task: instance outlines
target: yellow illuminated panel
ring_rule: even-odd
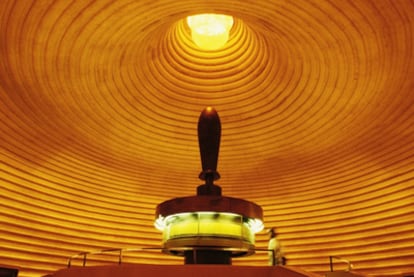
[[[256,231],[255,227],[258,223],[257,220],[246,218],[238,214],[211,212],[192,212],[190,213],[181,213],[172,215],[165,218],[160,217],[156,222],[157,228],[163,231],[163,240],[165,241],[176,238],[195,236],[201,237],[205,236],[224,237],[231,237],[247,241],[253,244],[255,239],[254,235]]]
[[[200,15],[188,16],[187,19],[187,23],[191,30],[191,35],[192,39],[197,46],[204,50],[216,50],[221,48],[225,45],[229,38],[229,33],[233,25],[233,17],[231,16],[219,14],[198,14]]]

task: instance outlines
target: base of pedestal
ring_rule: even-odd
[[[184,251],[185,263],[186,264],[224,264],[231,265],[232,259],[232,253],[228,251],[222,251],[200,250],[190,250],[188,251]]]

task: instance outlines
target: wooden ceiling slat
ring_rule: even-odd
[[[321,274],[329,269],[329,255],[347,256],[359,271],[376,276],[396,276],[413,272],[414,158],[414,58],[414,2],[403,0],[366,1],[242,1],[238,0],[190,1],[4,1],[0,2],[0,208],[0,239],[6,251],[0,253],[1,263],[20,268],[20,276],[40,276],[66,266],[67,257],[85,250],[144,244],[155,247],[161,245],[161,236],[153,225],[156,204],[171,198],[195,194],[201,168],[197,140],[197,119],[204,106],[214,106],[221,118],[222,132],[218,169],[222,177],[219,181],[224,194],[256,202],[264,208],[266,227],[277,226],[290,265]],[[185,16],[205,12],[225,13],[236,17],[228,45],[215,52],[202,51],[195,46],[185,23]],[[154,252],[131,254],[131,262],[166,264],[182,264],[181,259]],[[234,263],[245,265],[266,265],[266,254],[258,253]],[[266,247],[267,235],[263,232],[257,235],[257,247]],[[96,257],[91,263],[101,265],[105,257]]]

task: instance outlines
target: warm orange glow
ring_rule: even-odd
[[[187,23],[191,30],[191,35],[194,42],[199,47],[204,50],[216,50],[221,48],[225,45],[228,40],[230,31],[233,25],[233,17],[231,16],[219,14],[200,14],[196,15],[187,17]]]
[[[154,209],[163,201],[195,194],[200,169],[200,152],[197,146],[197,119],[201,109],[210,105],[219,112],[222,128],[218,168],[222,178],[216,181],[224,195],[253,201],[263,207],[263,220],[266,229],[276,227],[289,265],[323,277],[329,269],[329,256],[334,255],[352,261],[354,270],[368,276],[413,276],[414,267],[414,77],[414,28],[414,1],[272,1],[268,0],[194,1],[105,1],[63,1],[9,0],[0,3],[0,250],[0,265],[19,269],[19,276],[45,276],[65,267],[68,257],[81,252],[115,248],[154,248],[124,255],[124,263],[183,265],[183,260],[155,249],[162,246],[162,235],[153,227]],[[204,51],[192,41],[186,17],[207,12],[232,15],[235,20],[228,40],[220,50]],[[270,271],[285,267],[267,267],[267,254],[257,250],[256,255],[235,261],[235,268],[265,266]],[[121,271],[130,267],[117,266],[116,254],[88,258],[87,266],[104,260]],[[263,231],[256,235],[255,249],[266,249],[269,235]],[[346,264],[335,259],[334,270],[346,269]],[[72,265],[82,266],[82,258]]]

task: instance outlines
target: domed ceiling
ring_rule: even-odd
[[[167,0],[36,1],[0,1],[0,223],[0,265],[20,268],[20,276],[40,276],[64,267],[68,257],[82,251],[90,251],[115,247],[160,247],[161,235],[153,226],[156,205],[170,198],[194,195],[201,169],[197,135],[197,123],[200,112],[207,106],[213,106],[220,115],[222,131],[218,170],[222,178],[218,182],[224,194],[252,201],[263,207],[265,226],[277,228],[289,265],[320,274],[329,270],[329,256],[334,255],[350,260],[357,271],[378,276],[396,276],[414,271],[414,52],[414,2],[406,0],[358,1],[240,1],[236,0],[204,1]],[[227,45],[217,51],[203,51],[193,43],[185,20],[186,16],[207,12],[227,14],[235,18]],[[140,251],[131,256],[131,263],[180,264],[182,260],[153,251]],[[235,264],[266,265],[266,253],[259,252],[253,256],[237,260]],[[256,247],[266,248],[267,234],[263,231],[256,236]]]

